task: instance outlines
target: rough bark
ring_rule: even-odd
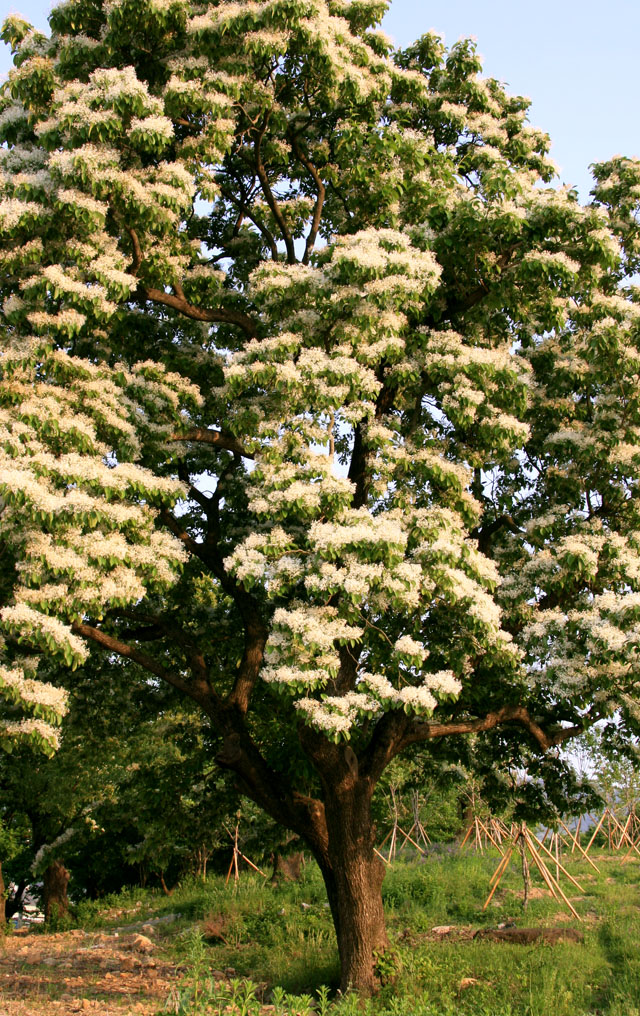
[[[316,857],[323,875],[336,932],[341,968],[341,991],[354,990],[365,996],[373,994],[380,985],[375,971],[377,957],[389,947],[385,924],[381,890],[384,874],[384,864],[374,852],[375,831],[370,812],[371,792],[369,781],[357,778],[345,787],[344,782],[325,798],[326,848]]]
[[[275,882],[282,880],[285,881],[299,881],[301,874],[302,852],[298,851],[289,855],[284,855],[278,851],[272,854],[273,873],[270,881]]]
[[[321,867],[335,927],[341,967],[341,988],[343,992],[353,990],[364,996],[372,995],[379,987],[379,981],[375,971],[377,957],[389,947],[384,916],[381,891],[385,865],[373,854],[363,852],[346,854],[341,863]]]
[[[43,908],[47,924],[52,920],[59,921],[69,913],[69,902],[67,893],[69,878],[69,874],[63,863],[59,860],[54,860],[45,870],[43,878]]]

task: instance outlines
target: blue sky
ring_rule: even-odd
[[[618,153],[640,156],[639,118],[640,102],[640,75],[637,70],[640,33],[640,1],[631,0],[536,0],[536,4],[525,4],[520,0],[438,0],[430,5],[418,0],[394,0],[383,26],[399,45],[406,45],[424,32],[434,28],[450,45],[462,36],[474,36],[484,60],[485,73],[506,82],[512,92],[529,96],[533,101],[530,121],[552,134],[552,155],[560,167],[562,181],[578,187],[583,201],[587,199],[590,185],[589,164]],[[17,10],[40,28],[46,28],[46,16],[51,4],[46,0],[0,0],[0,17]],[[10,64],[9,51],[0,45],[0,76],[4,76]]]
[[[531,123],[547,131],[553,140],[552,156],[560,167],[562,181],[578,187],[582,201],[587,199],[590,186],[589,164],[619,154],[640,157],[640,76],[639,72],[640,3],[635,0],[538,0],[530,5],[518,0],[438,0],[430,5],[418,0],[394,0],[383,26],[399,45],[405,45],[427,30],[434,29],[449,46],[462,36],[475,36],[484,65],[484,73],[507,83],[511,92],[532,98]]]

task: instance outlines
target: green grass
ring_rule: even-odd
[[[168,1010],[187,1016],[232,1011],[251,1016],[260,1011],[259,997],[275,1006],[275,1015],[318,1012],[335,1016],[364,1013],[370,1016],[625,1016],[640,1016],[640,910],[639,863],[602,857],[599,877],[584,861],[564,860],[585,890],[583,894],[563,880],[563,887],[584,921],[576,922],[554,898],[537,894],[523,915],[519,863],[514,859],[488,909],[482,910],[497,856],[470,854],[437,856],[423,863],[397,861],[387,872],[383,892],[396,966],[385,960],[382,974],[395,975],[375,999],[359,1007],[356,999],[335,997],[339,974],[332,923],[319,871],[308,863],[300,883],[274,887],[253,874],[243,874],[239,884],[225,887],[221,877],[185,884],[170,898],[138,891],[80,907],[78,917],[82,926],[95,928],[106,923],[112,927],[169,913],[181,913],[180,920],[157,927],[164,949],[180,964],[185,974]],[[512,920],[519,926],[578,927],[586,936],[583,944],[568,942],[524,946],[451,936],[435,939],[430,929],[440,924],[475,930]],[[211,970],[234,970],[220,986],[210,979]],[[534,885],[543,886],[539,877],[533,873]]]

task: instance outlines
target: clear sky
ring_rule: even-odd
[[[393,0],[383,29],[402,47],[432,28],[450,45],[462,36],[475,36],[484,65],[484,73],[507,83],[509,91],[532,98],[531,122],[549,133],[553,141],[552,156],[559,165],[562,181],[578,187],[582,201],[587,199],[590,186],[589,164],[619,154],[640,156],[640,0],[535,0],[535,4],[516,0],[437,0],[428,4],[420,0]]]
[[[549,132],[553,140],[552,156],[560,166],[562,182],[578,186],[582,200],[587,200],[590,183],[588,164],[618,153],[640,156],[640,58],[640,0],[536,0],[535,4],[526,4],[519,0],[436,0],[428,5],[421,0],[393,0],[383,28],[401,45],[406,45],[429,29],[435,29],[450,45],[462,36],[474,36],[484,60],[485,72],[507,83],[510,91],[529,96],[533,101],[531,122]],[[0,19],[16,10],[44,30],[50,0],[0,0]],[[0,44],[0,76],[4,76],[10,64],[9,51]]]

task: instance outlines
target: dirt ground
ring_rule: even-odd
[[[76,930],[58,934],[18,933],[0,938],[0,1016],[61,1016],[87,1012],[102,1016],[124,1016],[131,1013],[149,1016],[161,1011],[172,986],[179,976],[174,965],[158,957],[158,947],[151,930],[150,936],[138,933],[91,933]]]

